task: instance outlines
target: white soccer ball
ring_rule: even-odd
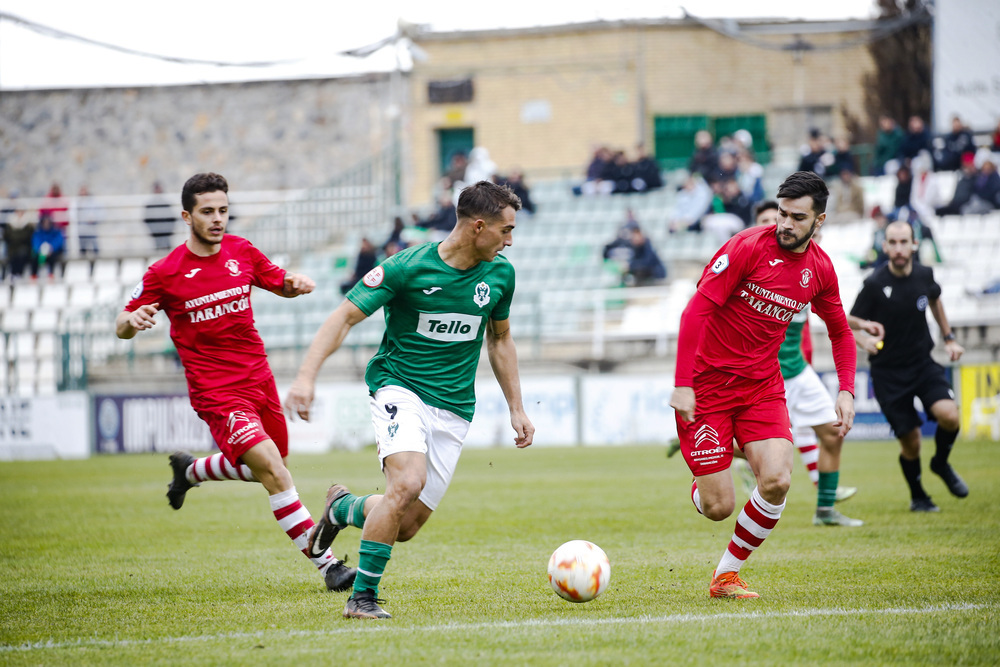
[[[608,587],[611,569],[608,557],[600,547],[586,540],[573,540],[563,544],[554,551],[549,560],[548,567],[549,582],[557,595],[571,602],[587,602],[597,597]]]

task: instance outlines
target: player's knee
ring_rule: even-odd
[[[938,418],[939,427],[947,431],[958,431],[960,428],[960,419],[957,408],[944,411]]]
[[[415,475],[404,475],[393,480],[386,490],[385,498],[391,503],[399,505],[400,509],[404,510],[417,500],[424,486],[424,479]]]
[[[706,501],[706,498],[702,497],[702,514],[713,521],[721,521],[730,517],[735,509],[735,500],[722,500],[714,502]]]
[[[780,470],[762,473],[759,479],[758,490],[762,497],[771,502],[773,502],[772,498],[777,499],[783,499],[786,495],[790,487],[791,479],[791,473],[785,470]]]

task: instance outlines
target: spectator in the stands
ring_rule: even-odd
[[[497,171],[497,166],[490,157],[489,150],[482,146],[477,146],[470,151],[468,164],[466,167],[463,181],[465,186],[472,185],[481,181],[492,181]]]
[[[845,164],[840,170],[838,178],[833,179],[830,184],[831,202],[828,208],[828,215],[827,224],[834,223],[844,223],[862,219],[865,214],[864,192],[853,168]]]
[[[703,216],[710,211],[713,198],[713,190],[698,173],[692,173],[677,190],[674,206],[669,225],[669,232],[674,233],[680,231],[701,231],[700,221]]]
[[[711,181],[718,168],[718,153],[715,147],[712,134],[706,130],[700,130],[695,135],[695,150],[689,162],[688,171],[693,174],[698,172],[705,181]]]
[[[31,242],[32,256],[32,278],[35,278],[42,267],[46,267],[50,279],[54,278],[55,268],[62,265],[65,253],[65,237],[63,231],[55,225],[51,212],[47,211],[40,215],[39,223],[33,233]]]
[[[857,164],[848,139],[844,137],[839,137],[834,140],[832,155],[832,162],[827,169],[827,178],[833,178],[838,177],[843,169],[850,169],[853,175],[858,173]]]
[[[573,187],[574,194],[579,195],[611,194],[614,189],[614,180],[605,180],[605,175],[612,161],[611,150],[604,146],[595,149],[591,160],[587,168],[585,182],[581,185]]]
[[[621,226],[615,239],[604,247],[603,258],[617,263],[622,273],[623,284],[629,286],[643,286],[655,284],[666,278],[667,273],[664,265],[650,242],[641,229],[631,209],[627,209],[627,221]]]
[[[911,161],[912,178],[913,182],[910,197],[910,206],[923,222],[931,221],[936,215],[935,208],[941,205],[941,198],[939,181],[933,170],[933,164],[930,154],[922,152]]]
[[[797,171],[811,171],[822,177],[825,177],[827,169],[833,158],[828,152],[825,138],[819,129],[815,128],[810,130],[807,144],[802,149],[802,154]]]
[[[643,192],[660,188],[663,186],[662,178],[659,166],[655,158],[649,155],[643,143],[639,143],[636,148],[636,159],[634,163],[634,168],[635,174],[632,183],[633,189],[639,192]]]
[[[717,168],[708,180],[712,183],[724,184],[728,181],[738,179],[738,171],[736,155],[729,151],[720,151],[718,157]]]
[[[975,210],[964,212],[981,213],[986,213],[1000,208],[1000,175],[997,170],[996,164],[988,159],[983,162],[976,179],[973,192],[973,202],[979,199],[980,203]]]
[[[452,200],[452,195],[446,191],[439,195],[438,202],[438,207],[431,216],[416,223],[417,227],[429,230],[429,240],[436,241],[444,240],[457,223],[457,216],[455,206]]]
[[[452,190],[456,184],[464,181],[466,169],[468,165],[468,156],[462,151],[457,151],[450,157],[448,169],[444,176],[446,180],[445,189]]]
[[[376,248],[367,237],[361,239],[361,245],[355,261],[355,266],[353,274],[340,284],[340,290],[342,294],[346,294],[359,281],[378,264],[378,258]]]
[[[763,200],[765,195],[763,187],[763,166],[756,161],[750,148],[740,145],[737,158],[738,181],[742,191],[753,204]]]
[[[930,132],[928,131],[922,118],[915,115],[910,117],[908,124],[908,130],[900,147],[900,157],[904,164],[908,164],[914,158],[922,151],[926,151],[931,152],[933,149]]]
[[[746,227],[751,223],[753,203],[742,191],[737,181],[733,177],[722,182],[721,191],[721,198],[723,211],[734,215],[741,219]]]
[[[7,255],[4,278],[9,276],[12,282],[21,278],[31,263],[32,255],[32,239],[35,229],[35,224],[31,221],[31,217],[27,210],[21,206],[14,195],[11,202],[13,210],[9,212],[5,219],[5,224],[3,228],[3,240],[6,246]]]
[[[42,202],[39,208],[39,221],[44,215],[50,217],[55,227],[64,233],[64,237],[69,223],[69,213],[68,215],[69,202],[67,198],[62,195],[61,186],[57,183],[53,183],[48,193]]]
[[[395,216],[393,223],[393,229],[390,235],[382,245],[382,249],[386,256],[390,256],[399,250],[406,248],[408,244],[403,238],[406,228],[404,221],[401,216]],[[388,251],[391,245],[393,252]]]
[[[879,176],[894,172],[898,162],[900,150],[904,137],[904,133],[893,118],[883,113],[879,119],[879,129],[877,133],[874,157],[872,167],[872,175]]]
[[[975,156],[967,155],[962,158],[962,165],[960,177],[956,184],[951,201],[946,205],[937,207],[936,212],[937,216],[962,214],[964,208],[972,198],[975,187],[978,171],[975,166]]]
[[[962,157],[967,154],[975,154],[976,148],[972,133],[963,123],[957,114],[952,117],[951,123],[952,127],[951,131],[939,139],[941,146],[936,148],[933,155],[936,169],[940,171],[954,171],[960,169]]]
[[[995,153],[1000,153],[1000,120],[998,120],[997,125],[991,137],[991,151]]]
[[[494,180],[499,185],[508,185],[521,200],[521,213],[535,214],[535,205],[530,196],[530,189],[527,185],[524,180],[523,172],[519,169],[513,169],[507,176],[497,176]]]
[[[900,209],[904,207],[910,208],[910,201],[912,186],[912,172],[910,168],[907,164],[901,164],[896,173],[896,177],[897,181],[894,192],[893,208],[890,217],[898,217]]]
[[[98,226],[104,215],[104,210],[98,200],[91,196],[86,186],[80,186],[77,211],[79,248],[81,255],[92,254],[95,258],[99,253],[98,241]]]
[[[888,256],[884,250],[885,234],[885,230],[889,222],[887,217],[883,212],[880,206],[875,205],[871,212],[871,217],[875,223],[875,229],[871,245],[860,263],[860,268],[865,269],[877,269],[884,265],[888,262]]]

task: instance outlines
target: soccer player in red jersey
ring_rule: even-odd
[[[854,423],[855,343],[840,300],[838,282],[830,259],[810,238],[824,223],[828,190],[822,179],[812,172],[797,172],[789,176],[779,188],[777,226],[753,227],[738,233],[722,246],[706,269],[681,319],[674,392],[669,403],[675,410],[682,453],[694,476],[692,499],[698,511],[716,522],[730,517],[735,508],[735,494],[730,469],[734,436],[750,464],[758,483],[738,517],[735,531],[710,583],[710,597],[757,598],[738,575],[742,564],[773,530],[782,512],[790,482],[793,458],[792,434],[777,354],[790,320],[809,304],[827,325],[840,385],[835,407],[839,436],[846,435]]]
[[[283,271],[244,238],[225,234],[229,216],[228,185],[226,179],[212,172],[193,175],[182,188],[182,217],[191,229],[186,242],[149,267],[116,320],[116,335],[125,340],[155,325],[155,314],[162,309],[170,320],[170,334],[185,369],[191,405],[208,426],[221,453],[199,459],[180,451],[169,457],[174,479],[168,486],[167,498],[174,509],[182,507],[187,490],[203,481],[229,479],[260,482],[269,494],[271,508],[276,520],[296,546],[312,561],[331,590],[347,590],[352,586],[356,571],[335,558],[328,548],[322,553],[309,553],[308,540],[315,523],[299,498],[285,461],[288,451],[287,427],[262,340],[255,328],[250,302],[250,287],[256,286],[288,298],[310,293],[316,285],[308,276]]]

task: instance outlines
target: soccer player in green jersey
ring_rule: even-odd
[[[357,576],[343,615],[349,618],[391,618],[377,599],[378,587],[395,542],[413,538],[440,502],[452,478],[475,408],[474,382],[484,337],[491,366],[508,404],[517,448],[530,446],[535,429],[523,409],[515,346],[508,321],[515,284],[514,269],[500,251],[511,245],[520,199],[507,187],[481,181],[462,190],[457,203],[457,225],[441,243],[427,243],[400,251],[366,274],[321,327],[311,345],[285,401],[286,410],[308,421],[318,372],[325,359],[338,349],[351,327],[383,307],[386,329],[380,348],[369,363],[365,374],[380,463],[386,478],[385,494],[356,496],[337,483],[328,490],[326,509],[310,539],[309,553],[327,548],[341,529],[351,524],[362,529]]]
[[[778,352],[778,360],[785,387],[785,396],[793,431],[794,441],[807,468],[817,487],[817,509],[813,519],[815,525],[849,526],[854,527],[863,525],[863,521],[845,516],[833,508],[834,503],[851,497],[858,490],[853,487],[839,487],[839,466],[843,439],[834,423],[837,419],[833,401],[823,383],[807,361],[802,350],[802,338],[809,311],[808,306],[789,321],[785,338]],[[775,224],[778,217],[778,204],[772,201],[762,201],[754,208],[755,225]],[[819,442],[818,452],[816,446],[817,438]],[[818,241],[818,233],[813,238]]]

